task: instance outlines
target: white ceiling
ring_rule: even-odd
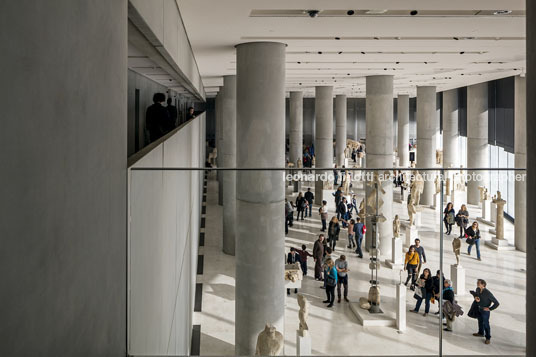
[[[274,41],[287,43],[287,90],[304,90],[306,96],[314,96],[314,85],[334,85],[335,93],[358,97],[365,96],[365,77],[369,75],[394,74],[395,95],[401,93],[415,95],[415,85],[436,85],[439,91],[523,73],[525,66],[525,16],[518,16],[525,11],[525,0],[333,0],[329,1],[283,0],[182,0],[178,4],[208,95],[214,94],[223,83],[222,76],[236,73],[235,45],[243,42],[260,41]],[[346,10],[405,10],[394,15],[346,15]],[[311,18],[300,10],[323,10],[317,18]],[[514,10],[514,15],[492,15],[494,10]],[[482,10],[479,16],[457,10]],[[441,10],[439,15],[423,15],[426,11]],[[422,13],[410,17],[410,10],[417,10]],[[250,16],[253,10],[263,16]]]

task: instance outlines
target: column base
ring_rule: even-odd
[[[452,286],[455,294],[459,296],[462,296],[466,294],[465,283],[465,269],[460,265],[453,264],[452,266],[451,264],[451,276]]]
[[[371,313],[367,310],[361,308],[359,302],[350,302],[350,308],[351,310],[357,318],[360,324],[365,327],[396,327],[396,318],[394,313],[390,312],[375,313]]]
[[[502,239],[492,238],[491,242],[490,240],[485,242],[486,246],[487,246],[495,250],[502,251],[513,251],[515,250],[515,246],[510,244],[509,243],[506,239]]]
[[[477,217],[477,221],[478,221],[482,223],[490,226],[495,227],[495,223],[491,221],[486,219],[483,217]]]

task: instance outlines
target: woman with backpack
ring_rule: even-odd
[[[476,246],[477,258],[480,262],[481,258],[480,251],[480,239],[481,237],[478,222],[474,221],[472,225],[468,228],[465,231],[467,235],[467,243],[469,244],[467,252],[469,256],[470,254],[471,256],[471,250],[473,245],[475,245]]]
[[[328,235],[329,245],[332,251],[335,251],[336,242],[338,239],[340,228],[339,222],[336,216],[334,216],[330,222],[329,224],[328,231]]]
[[[304,220],[304,213],[306,208],[307,202],[302,192],[299,192],[299,193],[296,199],[297,214],[297,218],[295,219],[299,220],[300,214],[301,213],[302,220]]]
[[[469,213],[465,204],[462,204],[461,207],[456,216],[456,222],[457,224],[460,228],[460,238],[463,238],[465,233],[465,228],[466,228],[469,221],[468,219],[469,217]]]
[[[455,213],[452,202],[449,202],[444,210],[444,219],[443,219],[446,229],[446,234],[449,235],[451,234],[453,224],[455,223]]]
[[[325,303],[330,303],[326,306],[329,308],[333,307],[333,305],[335,298],[335,288],[337,285],[338,274],[333,260],[329,257],[326,261],[325,279],[327,299],[322,302]]]

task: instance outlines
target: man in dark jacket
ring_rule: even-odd
[[[365,225],[361,222],[361,218],[360,217],[356,217],[356,222],[354,226],[354,235],[356,243],[356,251],[355,251],[359,258],[363,258],[363,253],[361,248],[362,240],[363,240],[364,228]]]
[[[301,268],[301,261],[300,256],[295,249],[296,248],[291,247],[287,257],[287,264],[291,264],[300,263],[300,270]],[[287,289],[287,295],[290,295],[290,289]],[[296,289],[295,287],[295,293],[299,292],[298,291],[297,287]]]
[[[324,254],[324,242],[323,244],[324,238],[325,240],[324,234],[320,234],[318,238],[315,242],[313,248],[313,256],[315,263],[315,280],[322,280],[322,261]]]
[[[499,302],[494,296],[486,287],[487,284],[485,280],[481,279],[478,279],[476,292],[473,294],[479,310],[478,323],[478,327],[479,331],[472,336],[485,337],[485,344],[490,344],[491,335],[490,328],[489,320],[490,316],[490,312],[494,310],[499,306]]]
[[[340,214],[340,218],[342,221],[342,227],[344,228],[346,227],[347,213],[347,207],[346,198],[344,197],[342,197],[342,199],[338,207],[338,213]]]
[[[146,128],[149,133],[149,141],[153,142],[161,137],[165,134],[165,129],[169,118],[167,110],[162,105],[165,101],[165,94],[161,93],[155,93],[153,97],[153,104],[147,108],[146,115]]]
[[[308,207],[305,212],[305,216],[307,216],[307,214],[310,218],[312,215],[312,209],[314,198],[314,194],[312,193],[310,188],[308,188],[306,193],[304,195],[305,198],[309,204]]]
[[[169,121],[168,119],[167,131],[170,131],[177,127],[177,123],[178,117],[177,110],[176,106],[172,105],[172,98],[168,98],[167,101],[167,105],[166,110],[168,111]]]

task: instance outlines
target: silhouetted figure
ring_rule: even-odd
[[[190,120],[195,118],[196,117],[195,112],[193,107],[189,107],[188,110],[187,116],[187,120]]]
[[[168,112],[165,107],[162,106],[166,99],[165,94],[161,93],[155,93],[153,96],[153,104],[147,108],[146,115],[146,128],[149,133],[150,143],[158,139],[164,135],[166,126],[169,119]]]
[[[167,102],[167,106],[166,108],[168,112],[169,120],[169,128],[165,131],[170,131],[174,129],[174,128],[178,126],[177,124],[178,116],[177,107],[173,105],[172,104],[172,99],[168,97]]]

